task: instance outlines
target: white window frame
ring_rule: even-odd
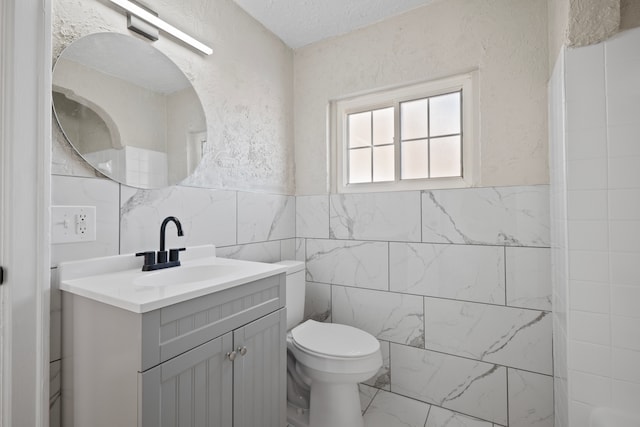
[[[478,102],[477,89],[477,72],[467,73],[436,80],[335,100],[330,103],[330,112],[332,116],[330,134],[332,157],[331,167],[332,185],[332,192],[347,193],[457,188],[473,187],[477,180],[476,174],[479,169],[479,159],[480,151],[478,146],[477,129]],[[349,114],[397,105],[402,102],[437,96],[462,90],[462,177],[432,178],[348,184],[348,131],[347,120]],[[394,142],[397,146],[399,139],[399,108],[395,108],[396,131]],[[397,172],[400,167],[400,157],[396,149],[395,163]]]

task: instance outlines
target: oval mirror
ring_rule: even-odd
[[[56,61],[53,72],[53,100],[54,114],[66,139],[80,155],[99,172],[116,181],[136,188],[160,188],[179,183],[194,171],[202,157],[206,141],[206,119],[202,105],[193,87],[182,71],[165,55],[147,43],[133,37],[115,33],[97,33],[79,39],[68,46]]]

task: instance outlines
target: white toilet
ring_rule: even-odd
[[[324,323],[308,320],[301,324],[304,309],[305,283],[304,263],[299,261],[283,261],[278,264],[287,265],[286,298],[287,312],[288,382],[288,422],[295,427],[364,427],[360,406],[358,384],[372,377],[383,364],[378,340],[367,332],[347,325]]]

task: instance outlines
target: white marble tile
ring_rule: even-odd
[[[428,349],[484,361],[548,374],[552,374],[552,319],[548,312],[512,308],[507,307],[431,298],[426,297],[425,302],[425,347]]]
[[[238,245],[223,247],[216,247],[216,255],[220,257],[251,261],[271,263],[281,261],[281,246],[280,241],[274,241],[270,242],[265,242],[250,244]]]
[[[547,185],[534,186],[482,188],[422,191],[422,242],[441,243],[493,244],[515,246],[532,246],[549,247],[549,190]]]
[[[174,224],[168,226],[166,234],[166,247],[184,247],[208,244],[214,244],[218,246],[232,245],[236,243],[235,217],[236,213],[236,192],[176,186],[157,190],[140,190],[122,186],[121,227],[121,253],[131,253],[146,250],[159,250],[159,232],[162,221],[169,216],[176,216],[182,224],[184,236],[178,238]]]
[[[306,239],[306,254],[307,280],[310,281],[375,289],[388,290],[388,243],[378,242],[338,241],[332,240]]]
[[[383,362],[382,366],[376,374],[370,379],[363,383],[380,389],[390,391],[390,378],[391,374],[390,367],[390,343],[387,341],[380,341],[380,346]]]
[[[361,410],[363,413],[368,408],[378,391],[379,390],[375,388],[364,384],[358,384],[360,398]]]
[[[49,358],[51,363],[61,359],[61,319],[62,315],[61,292],[59,288],[58,279],[57,268],[52,268],[51,271],[50,306],[50,333],[49,337],[50,343],[50,353]]]
[[[295,238],[295,196],[290,196],[260,193],[238,192],[237,212],[238,244],[250,243],[273,240]]]
[[[391,369],[392,373],[391,390],[397,393],[503,425],[507,424],[507,386],[506,368],[500,366],[396,344],[391,344]]]
[[[60,360],[50,363],[49,384],[49,392],[50,396],[49,405],[49,427],[60,427],[61,425],[61,361]]]
[[[117,255],[119,250],[119,185],[112,181],[104,179],[61,176],[53,175],[52,180],[52,190],[51,201],[52,205],[65,205],[96,206],[96,241],[75,243],[51,244],[51,265],[55,266],[64,261],[78,260],[102,256]]]
[[[311,282],[306,282],[306,288],[304,314],[304,320],[312,319],[316,321],[323,322],[327,321],[331,323],[331,285]]]
[[[509,427],[554,427],[553,388],[553,377],[529,372],[512,369],[508,369],[509,416]]]
[[[492,427],[493,423],[466,416],[459,413],[435,406],[432,406],[429,412],[428,418],[425,427]]]
[[[329,195],[318,195],[316,196],[300,196],[296,197],[296,237],[311,238],[329,238]]]
[[[379,339],[419,347],[424,347],[423,318],[424,320],[422,297],[387,292],[337,286],[332,287],[332,322],[354,326],[370,333]]]
[[[384,193],[346,194],[330,195],[330,232],[332,238],[343,239],[405,241],[419,242],[421,237],[420,224],[420,192],[388,192]]]
[[[306,239],[302,238],[296,238],[295,241],[295,260],[302,261],[306,261]]]
[[[430,296],[500,304],[505,303],[505,279],[504,248],[492,246],[407,243],[392,243],[390,245],[390,290],[395,291]]]
[[[429,404],[381,390],[376,395],[369,407],[364,414],[364,419],[366,427],[411,427],[424,426],[430,406]]]
[[[540,310],[551,310],[551,250],[547,248],[518,248],[508,247],[506,251],[506,258],[505,262],[507,274],[507,305],[515,307],[522,307]]]
[[[296,260],[296,246],[297,242],[295,238],[289,239],[281,240],[281,260]]]

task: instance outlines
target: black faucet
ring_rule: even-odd
[[[165,241],[166,227],[169,222],[174,222],[177,228],[177,236],[184,236],[180,221],[174,216],[169,216],[163,220],[160,230],[160,249],[157,253],[157,263],[156,260],[156,252],[152,251],[136,253],[136,256],[144,256],[144,264],[142,268],[143,271],[149,271],[167,268],[180,266],[179,255],[179,251],[185,251],[185,248],[180,248],[170,249],[168,259],[167,258],[167,252],[165,249]]]

